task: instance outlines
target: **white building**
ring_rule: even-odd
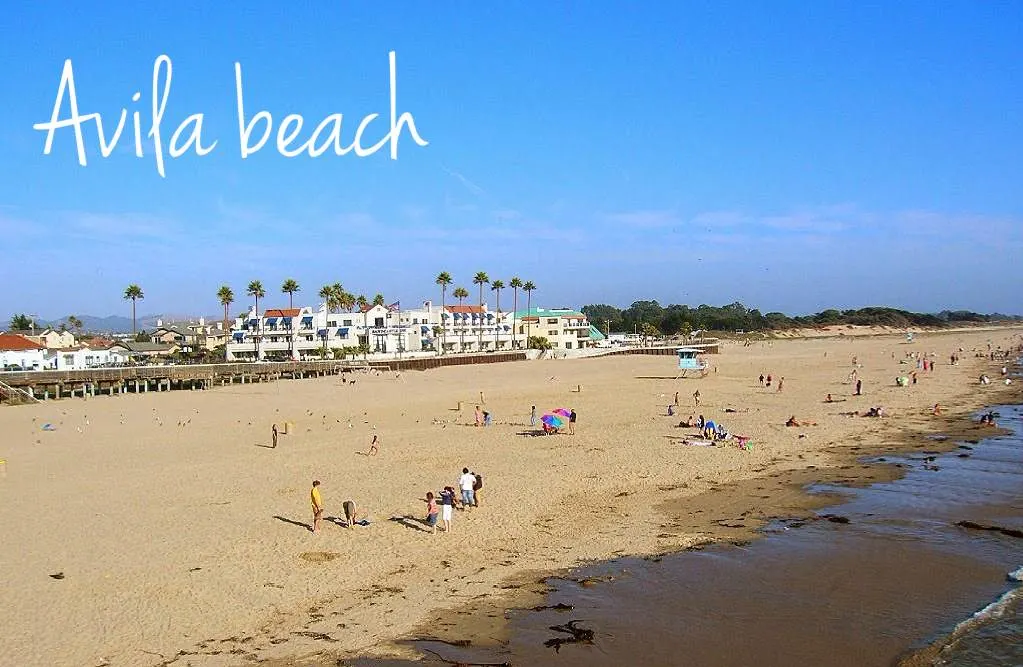
[[[422,351],[424,339],[430,338],[429,326],[420,323],[420,317],[401,317],[396,304],[389,306],[370,306],[355,312],[329,313],[324,303],[315,311],[309,307],[284,309],[269,309],[257,317],[253,309],[245,317],[237,319],[226,347],[228,360],[250,360],[317,359],[326,356],[340,357],[344,353],[354,356],[360,349],[382,354],[417,352]]]
[[[0,334],[0,370],[37,370],[45,368],[45,348],[38,343],[19,335],[11,334]]]
[[[426,300],[420,307],[402,311],[399,304],[370,306],[353,312],[328,312],[324,303],[316,311],[309,307],[285,309],[268,309],[258,317],[253,310],[236,321],[227,344],[227,360],[266,360],[338,358],[344,355],[417,353],[426,351],[451,353],[501,351],[526,348],[528,334],[547,337],[553,347],[564,349],[588,347],[603,339],[603,335],[590,325],[583,314],[573,310],[536,308],[518,313],[489,310],[488,305],[446,305],[442,308]]]
[[[49,350],[46,355],[47,363],[47,368],[58,370],[80,370],[99,367],[122,364],[127,360],[127,355],[116,348],[105,347],[101,348],[91,348],[87,346],[80,346],[75,348],[54,350]]]

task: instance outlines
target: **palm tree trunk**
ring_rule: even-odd
[[[499,344],[500,340],[500,293],[498,290],[496,293],[496,302],[497,316],[495,320],[495,351],[498,351],[500,348]]]
[[[258,295],[255,299],[255,312],[256,324],[255,347],[255,358],[258,362],[259,358],[260,338],[260,321],[258,305]]]
[[[132,298],[132,308],[133,332],[132,330],[133,338],[137,334],[136,329],[137,329],[136,322],[136,302],[135,298]]]
[[[531,317],[530,313],[531,307],[531,291],[527,293],[527,318],[530,318],[527,322],[527,341],[526,346],[528,350],[529,347],[529,338],[531,337]]]
[[[515,349],[516,347],[516,335],[515,318],[515,314],[517,311],[517,289],[519,288],[514,288],[513,295],[513,303],[512,344],[512,348]]]
[[[440,320],[442,328],[442,337],[440,354],[444,354],[444,349],[446,345],[446,329],[445,322],[443,317],[445,312],[445,307],[446,285],[442,285],[442,305],[441,316]]]
[[[483,322],[484,322],[483,316],[482,305],[482,301],[483,283],[481,283],[479,288],[480,294],[479,303],[480,309],[478,325],[479,326],[478,337],[478,351],[481,352],[483,351],[482,344]]]

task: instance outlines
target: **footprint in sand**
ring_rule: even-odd
[[[342,554],[337,552],[328,552],[319,551],[315,552],[305,552],[300,554],[299,557],[308,562],[318,563],[322,563],[331,561],[341,557]]]

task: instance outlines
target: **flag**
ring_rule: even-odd
[[[387,306],[388,311],[395,311],[400,310],[400,300],[394,303]]]

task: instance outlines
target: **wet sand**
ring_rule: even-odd
[[[988,402],[1001,388],[976,386],[976,376],[991,363],[971,357],[970,349],[1010,343],[1016,330],[931,334],[908,346],[898,337],[782,341],[748,348],[727,344],[707,379],[676,381],[672,357],[642,357],[524,362],[359,378],[353,388],[332,378],[217,390],[92,399],[0,409],[7,473],[0,485],[0,557],[17,575],[0,591],[0,621],[8,631],[7,658],[20,664],[158,664],[229,665],[256,659],[294,665],[361,654],[412,655],[395,639],[436,635],[460,623],[458,610],[488,623],[479,635],[502,640],[504,609],[541,600],[548,573],[621,556],[663,554],[720,539],[742,541],[764,520],[820,505],[797,491],[806,480],[891,474],[862,469],[855,456],[900,445],[899,434],[945,427],[928,409],[938,401],[953,415]],[[453,534],[432,536],[418,529],[424,491],[452,483],[466,464],[485,478],[483,507],[456,515]],[[752,438],[753,449],[681,446],[678,419],[701,412]],[[320,478],[328,515],[337,516],[342,501],[353,497],[371,524],[348,531],[328,524],[318,536],[307,532],[309,482]],[[527,423],[532,403],[541,411],[566,405],[580,412],[578,436],[531,437]],[[904,351],[936,351],[938,368],[910,388],[893,386]],[[496,421],[492,428],[473,429],[471,409],[481,390]],[[684,407],[698,386],[704,405],[666,418],[665,407],[679,389]],[[869,420],[840,413],[884,404],[895,417]],[[268,449],[270,423],[295,422],[277,450]],[[856,355],[867,396],[853,397],[847,375]],[[759,387],[760,372],[786,377],[784,392]],[[791,414],[820,425],[796,429],[782,426]],[[382,438],[379,456],[364,456],[373,432]],[[947,366],[947,353],[964,346],[961,365]],[[828,391],[844,402],[824,404]]]

